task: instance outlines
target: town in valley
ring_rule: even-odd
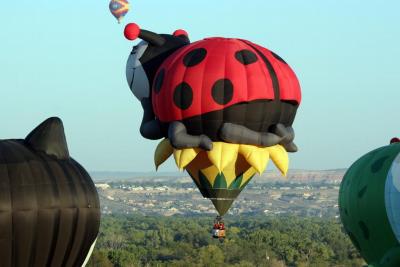
[[[333,217],[338,218],[339,214],[338,201],[339,186],[345,170],[316,171],[294,170],[284,177],[275,171],[270,171],[260,175],[256,175],[236,199],[229,211],[229,215],[248,214],[263,214],[267,216],[278,215],[289,215],[319,217]],[[203,198],[191,179],[186,173],[166,174],[126,174],[122,175],[110,173],[93,173],[95,184],[100,196],[102,214],[129,214],[133,213],[147,215],[155,215],[170,216],[178,214],[185,215],[215,215],[216,212],[210,200]]]

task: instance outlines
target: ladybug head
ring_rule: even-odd
[[[130,23],[125,27],[124,34],[127,39],[132,40],[139,38],[143,40],[133,47],[133,48],[128,59],[126,69],[126,77],[131,90],[139,100],[150,97],[150,88],[153,82],[156,72],[165,59],[175,51],[181,47],[190,43],[187,33],[183,30],[178,30],[171,34],[159,34],[139,28],[138,24]]]

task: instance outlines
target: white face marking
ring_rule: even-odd
[[[390,170],[388,174],[385,186],[385,203],[387,215],[392,229],[398,241],[400,242],[400,155],[399,153],[393,162]]]
[[[148,78],[146,74],[140,61],[140,59],[143,55],[148,46],[148,43],[142,40],[134,49],[129,57],[127,61],[126,68],[126,76],[128,84],[131,90],[136,97],[140,100],[144,98],[148,98],[150,95],[150,86]]]

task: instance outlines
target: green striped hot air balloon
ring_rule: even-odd
[[[379,148],[366,154],[359,159],[348,169],[340,186],[339,199],[340,216],[345,230],[355,246],[366,261],[370,267],[400,267],[400,143],[393,143],[393,144]]]

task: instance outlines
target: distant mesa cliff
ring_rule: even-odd
[[[332,182],[335,181],[339,183],[342,179],[347,169],[335,169],[333,170],[289,170],[287,177],[282,177],[279,172],[274,171],[270,171],[266,172],[260,177],[256,177],[256,180],[266,181],[267,180],[276,181],[274,180],[280,181],[280,180],[300,182],[317,182],[328,181]]]
[[[297,169],[293,170],[289,170],[287,177],[283,177],[278,171],[268,171],[260,176],[256,175],[253,180],[255,182],[282,181],[305,182],[303,183],[314,182],[322,182],[326,181],[339,183],[342,179],[346,170],[347,169],[321,170],[302,170]],[[95,181],[118,181],[122,180],[139,182],[144,181],[158,181],[181,182],[183,183],[188,182],[192,182],[187,173],[185,172],[123,172],[101,171],[95,171],[90,173]]]

